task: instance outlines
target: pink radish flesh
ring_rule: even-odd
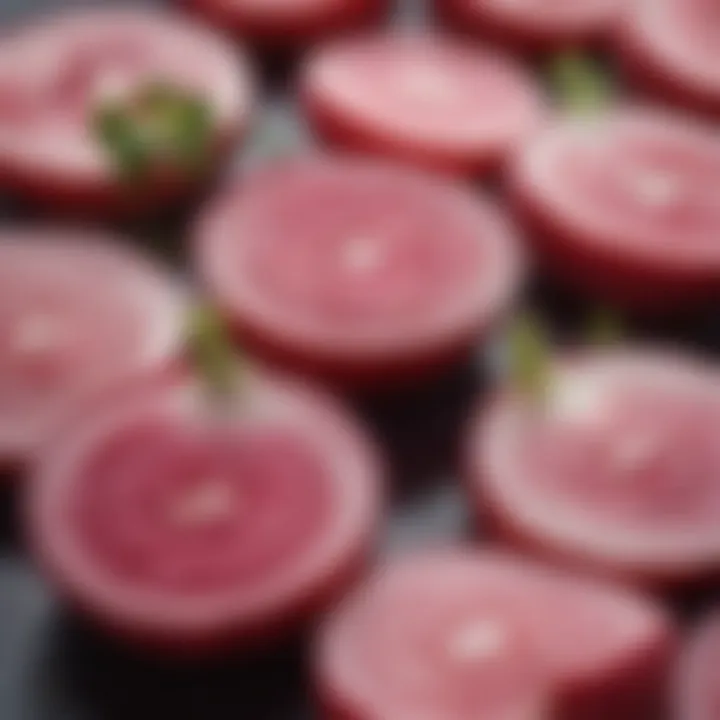
[[[531,77],[508,57],[459,42],[430,35],[412,34],[403,36],[377,35],[341,41],[323,48],[307,65],[304,73],[303,98],[306,111],[317,133],[332,144],[347,149],[389,157],[453,174],[472,175],[498,168],[519,143],[537,128],[544,114],[540,91]]]
[[[538,414],[522,399],[507,393],[470,428],[469,449],[471,489],[479,515],[490,514],[500,530],[521,543],[577,564],[616,573],[640,582],[686,582],[718,571],[720,492],[715,481],[720,465],[720,452],[714,439],[720,429],[720,398],[717,373],[701,363],[666,356],[620,352],[585,357],[561,368],[546,410]]]
[[[198,261],[207,286],[250,345],[272,359],[303,370],[312,369],[327,378],[344,379],[398,377],[429,360],[458,352],[484,333],[508,305],[519,283],[520,263],[513,234],[499,213],[487,202],[472,197],[462,189],[409,170],[366,161],[322,158],[287,161],[264,169],[216,201],[201,222],[197,234]]]

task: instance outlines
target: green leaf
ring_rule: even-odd
[[[190,318],[189,337],[190,351],[197,369],[213,396],[221,402],[232,396],[239,382],[239,362],[230,335],[224,322],[215,309],[207,305],[200,305],[192,310]]]
[[[596,346],[608,346],[615,345],[623,339],[625,332],[621,318],[615,313],[607,308],[598,308],[589,319],[586,334],[587,341]]]
[[[107,152],[120,177],[134,181],[146,179],[153,168],[160,166],[176,167],[193,174],[204,171],[210,159],[214,134],[214,118],[210,106],[199,96],[164,82],[154,81],[140,87],[127,100],[102,105],[94,111],[92,125],[95,136]]]
[[[549,71],[550,81],[555,93],[563,107],[571,112],[592,114],[601,110],[609,104],[614,94],[614,89],[612,79],[608,72],[589,56],[570,51],[557,56],[551,61]]]
[[[98,109],[95,113],[93,123],[95,133],[106,149],[120,177],[124,180],[130,182],[136,180],[146,174],[149,160],[144,142],[137,132],[133,124],[129,122],[122,108],[112,105],[106,105]]]
[[[508,340],[509,370],[511,383],[519,392],[533,403],[544,404],[551,390],[552,378],[552,344],[548,333],[542,321],[534,314],[527,312],[519,315],[510,326]]]

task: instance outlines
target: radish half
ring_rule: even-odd
[[[303,73],[301,92],[306,115],[317,134],[332,145],[353,151],[385,156],[442,172],[471,176],[499,168],[515,147],[538,128],[545,113],[541,91],[532,77],[512,59],[492,50],[477,47],[437,35],[413,33],[408,35],[377,35],[341,40],[320,49],[308,62]]]
[[[522,264],[513,230],[492,204],[461,187],[403,168],[365,160],[320,157],[289,159],[266,167],[232,186],[207,209],[196,231],[197,263],[208,290],[237,329],[245,346],[276,363],[335,382],[353,385],[378,385],[413,378],[447,366],[480,340],[509,307],[520,284]]]
[[[540,720],[551,717],[557,720],[653,720],[662,707],[658,689],[665,680],[674,643],[673,625],[659,606],[626,590],[561,574],[502,553],[456,548],[410,556],[383,567],[366,585],[352,595],[322,629],[317,645],[315,671],[323,718],[364,720]]]
[[[623,0],[434,0],[435,15],[445,24],[464,33],[475,35],[492,42],[524,51],[554,51],[595,44],[608,39],[624,5]]]
[[[329,36],[350,31],[379,23],[389,11],[390,0],[176,0],[181,4],[218,27],[262,49],[274,51],[295,51]]]
[[[164,270],[138,252],[125,248],[113,238],[87,233],[56,230],[5,230],[0,235],[0,464],[13,466],[24,463],[64,422],[66,415],[89,396],[126,375],[171,363],[182,351],[185,301],[178,286]]]
[[[720,7],[715,0],[640,0],[629,4],[617,34],[617,50],[624,70],[637,87],[647,91],[653,96],[675,105],[705,113],[716,120],[720,117]]]
[[[671,114],[647,110],[617,110],[596,118],[562,121],[533,139],[517,156],[509,175],[508,190],[519,220],[544,265],[561,280],[598,300],[641,313],[671,312],[720,295],[720,140],[712,128]]]
[[[354,422],[330,399],[306,387],[245,368],[239,393],[224,398],[222,405],[213,404],[205,386],[186,370],[137,379],[77,422],[39,461],[27,498],[27,530],[38,561],[64,598],[117,638],[156,651],[195,654],[258,646],[295,633],[347,588],[363,568],[373,548],[381,500],[380,471],[374,448]]]
[[[716,442],[720,427],[720,373],[700,360],[652,350],[610,350],[581,354],[558,364],[546,403],[541,407],[509,390],[501,392],[490,408],[480,410],[470,426],[467,449],[469,489],[479,520],[488,520],[495,533],[533,552],[579,567],[650,585],[677,586],[716,578],[720,572],[720,448]]]
[[[136,9],[128,10],[88,10],[68,12],[14,30],[0,41],[0,186],[28,200],[57,211],[95,215],[113,215],[150,210],[169,203],[193,188],[201,179],[179,171],[159,173],[141,186],[122,181],[93,129],[93,116],[103,103],[128,100],[135,92],[151,83],[165,83],[196,94],[208,105],[213,124],[208,170],[225,158],[234,143],[248,127],[252,95],[249,69],[241,55],[216,34],[167,13]]]

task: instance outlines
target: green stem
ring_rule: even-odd
[[[609,105],[615,94],[611,74],[591,57],[578,51],[566,51],[551,60],[549,68],[549,80],[560,105],[571,113],[584,114],[593,114],[601,111]]]
[[[511,324],[508,335],[509,367],[511,383],[515,389],[534,404],[543,405],[547,400],[552,388],[553,376],[553,361],[552,344],[547,330],[539,317],[529,311],[517,316]]]
[[[213,398],[222,405],[237,392],[241,379],[240,364],[229,333],[225,324],[215,309],[207,305],[200,305],[191,311],[189,334],[189,345],[194,364]]]
[[[210,106],[198,96],[163,82],[152,82],[140,87],[127,98],[105,102],[92,110],[91,130],[106,153],[119,177],[129,183],[136,183],[147,179],[152,169],[159,165],[174,167],[193,174],[204,171],[212,151],[214,120]]]

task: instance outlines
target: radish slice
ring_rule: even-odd
[[[454,549],[411,556],[384,568],[346,602],[324,627],[317,646],[316,677],[326,717],[359,720],[526,720],[586,718],[650,719],[658,708],[657,684],[664,681],[675,632],[663,611],[648,600],[621,589],[568,576],[498,553]]]
[[[675,709],[673,717],[677,720],[716,720],[720,707],[720,689],[718,663],[720,656],[720,614],[716,611],[705,619],[693,633],[684,652],[681,656],[675,688]]]
[[[628,6],[628,11],[618,34],[617,48],[626,71],[638,86],[656,96],[679,106],[707,113],[714,118],[720,118],[720,7],[715,0],[641,0]]]
[[[140,379],[72,427],[63,440],[41,459],[28,499],[28,528],[39,562],[67,599],[123,639],[163,651],[207,652],[271,640],[296,629],[337,596],[361,569],[371,550],[380,501],[378,461],[363,434],[331,400],[300,386],[246,369],[240,393],[221,408],[211,405],[206,389],[186,372]]]
[[[144,209],[173,198],[190,184],[190,177],[163,177],[138,194],[119,181],[117,174],[92,127],[92,115],[102,103],[112,100],[124,101],[148,83],[163,82],[197,94],[209,105],[215,127],[216,162],[227,153],[228,146],[246,130],[252,98],[247,65],[226,42],[209,31],[167,14],[136,9],[126,10],[69,12],[18,30],[0,42],[0,181],[7,189],[55,209],[98,214]]]
[[[515,146],[537,128],[544,113],[541,95],[533,78],[511,59],[493,51],[478,48],[438,36],[412,34],[408,35],[379,35],[339,41],[320,50],[310,61],[304,71],[302,95],[306,112],[317,133],[331,143],[350,150],[388,156],[432,169],[464,175],[473,175],[498,167]]]
[[[434,0],[435,13],[444,23],[462,32],[477,35],[501,45],[508,45],[522,50],[547,51],[590,44],[608,36],[623,6],[622,0]]]
[[[68,411],[89,394],[125,375],[170,362],[181,351],[185,306],[177,285],[148,259],[106,238],[88,234],[45,230],[5,230],[0,236],[0,459],[4,465],[24,462],[62,421]]]
[[[498,532],[523,546],[575,565],[617,575],[635,582],[680,584],[700,580],[720,571],[720,448],[716,442],[720,427],[720,374],[700,361],[658,353],[618,350],[579,357],[560,365],[546,408],[533,408],[512,392],[501,395],[488,412],[481,411],[470,427],[468,450],[470,487],[477,514],[489,516]]]
[[[517,288],[521,268],[513,233],[495,208],[461,188],[403,168],[358,160],[302,157],[267,167],[231,189],[210,206],[196,233],[198,264],[211,294],[242,333],[243,341],[269,359],[340,382],[376,383],[403,378],[446,364],[472,345],[506,309]]]
[[[533,140],[518,157],[510,177],[510,194],[530,237],[550,270],[568,283],[600,299],[639,311],[666,311],[720,292],[720,141],[710,128],[662,112],[618,111],[592,121],[570,121],[559,124]]]
[[[378,23],[388,12],[390,0],[176,0],[216,25],[253,44],[269,50],[296,50],[331,35]]]

